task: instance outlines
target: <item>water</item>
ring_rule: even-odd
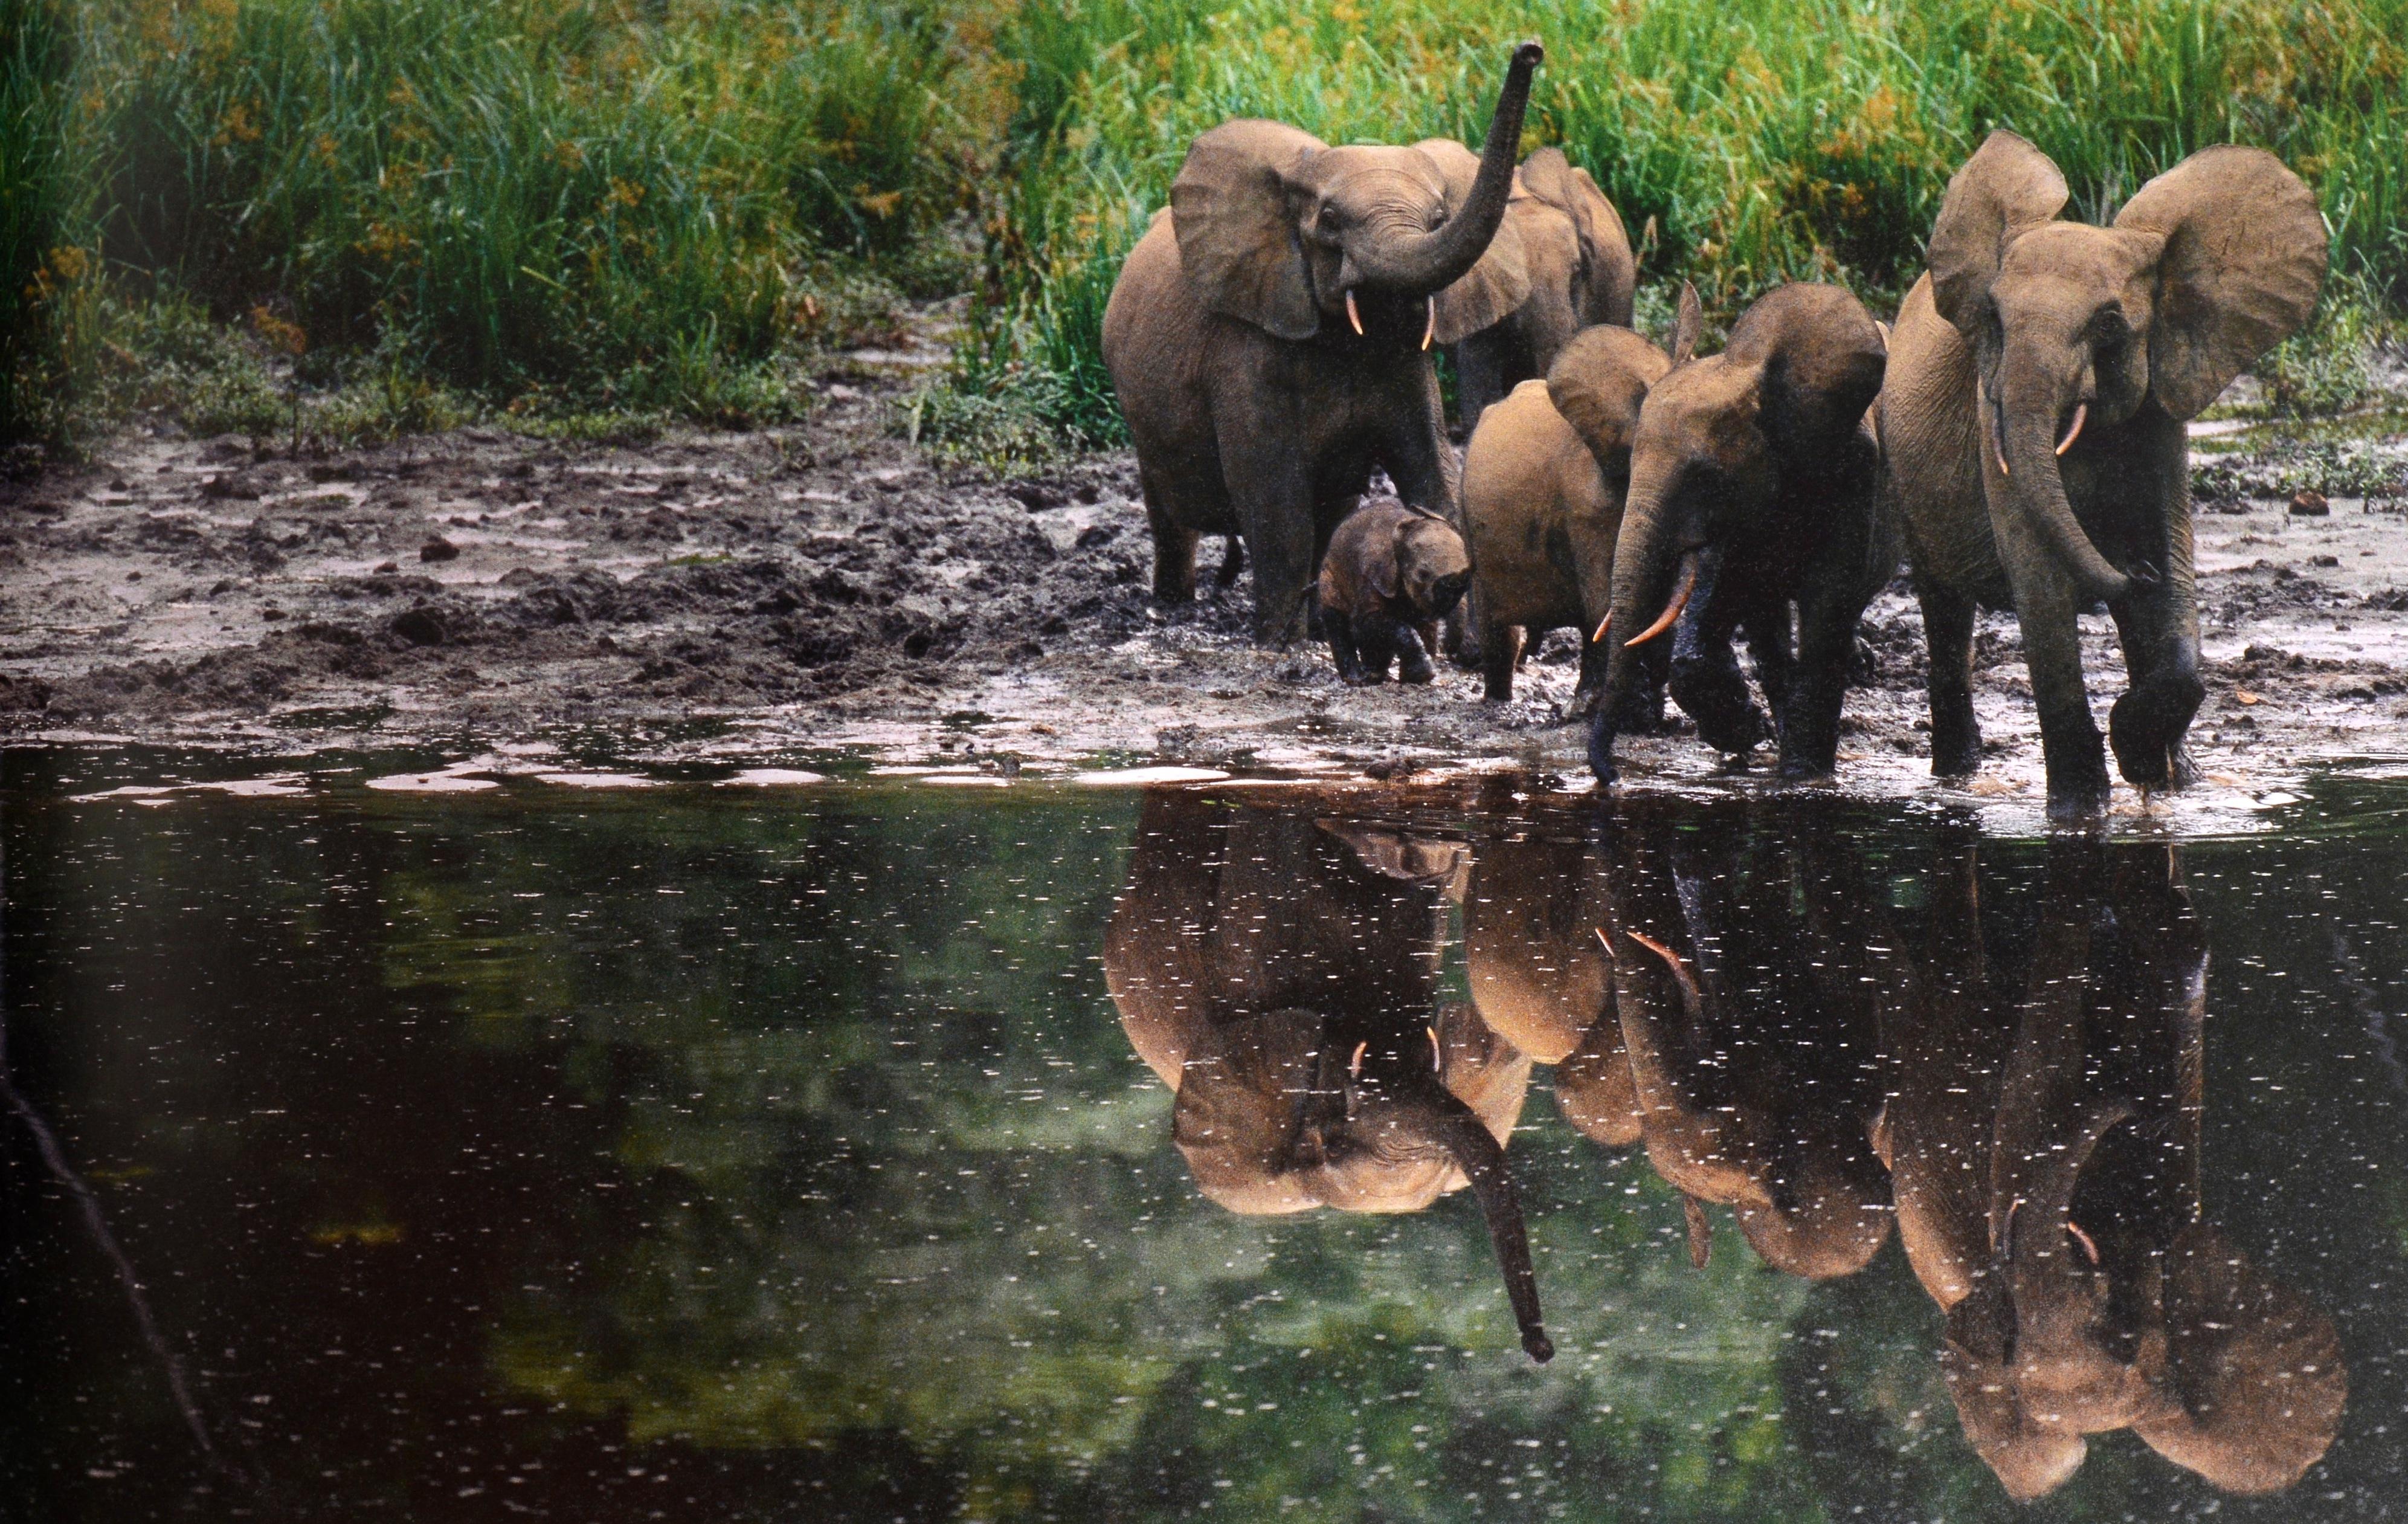
[[[304,784],[286,796],[70,798],[138,775],[134,762],[21,752],[6,780],[7,1045],[23,1116],[7,1123],[0,1302],[0,1517],[821,1519],[2381,1517],[2398,1493],[2408,1335],[2408,962],[2400,784],[2328,779],[2265,836],[2168,844],[1987,839],[1971,821],[1828,799],[1589,802],[1485,790],[934,788],[906,784],[599,794],[527,786],[431,798]],[[1482,1205],[1512,1238],[1500,1177],[1520,1204],[1552,1362],[1526,1359]],[[2010,1258],[1992,1256],[1993,1206],[2016,1201]],[[1499,1178],[1465,1126],[1510,1132]]]

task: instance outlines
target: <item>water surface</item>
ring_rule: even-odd
[[[932,788],[906,784],[611,794],[523,787],[426,798],[344,789],[96,799],[91,758],[15,753],[5,793],[7,1048],[22,1114],[7,1124],[0,1289],[0,1515],[33,1519],[380,1515],[413,1518],[2043,1518],[2381,1517],[2401,1469],[2408,1181],[2400,784],[2328,781],[2272,835],[2187,842],[2001,840],[1952,817],[1816,798],[1594,803],[1490,786],[1425,790]],[[1551,1362],[1528,1359],[1493,1239],[1519,1215]]]

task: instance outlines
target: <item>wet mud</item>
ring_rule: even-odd
[[[867,355],[825,381],[811,422],[776,434],[672,436],[642,446],[567,445],[480,428],[348,451],[136,432],[88,463],[0,484],[0,726],[12,740],[168,741],[288,754],[331,745],[541,751],[569,736],[611,735],[628,762],[708,758],[767,764],[861,750],[882,762],[1018,772],[1140,762],[1311,773],[1513,767],[1579,782],[1582,735],[1558,718],[1577,673],[1571,631],[1536,642],[1512,703],[1483,702],[1477,675],[1444,664],[1431,686],[1343,687],[1324,647],[1255,650],[1244,636],[1251,579],[1215,588],[1210,540],[1199,602],[1169,609],[1151,599],[1149,542],[1129,455],[1102,453],[1015,482],[939,462],[899,437],[897,404],[935,355]],[[2408,752],[2408,424],[2348,446],[2391,476],[2302,516],[2282,493],[2320,445],[2230,424],[2196,424],[2202,620],[2210,691],[2193,733],[2207,799],[2247,804],[2325,761]],[[1842,734],[1841,788],[2032,800],[2042,792],[2038,739],[2013,617],[1985,614],[1977,642],[1977,702],[1990,755],[1969,785],[1928,778],[1920,619],[1902,575],[1870,610]],[[1630,783],[1721,787],[1745,770],[1703,750],[1684,725],[1626,747]],[[2084,620],[2096,712],[2123,686],[2111,625],[2102,613]]]

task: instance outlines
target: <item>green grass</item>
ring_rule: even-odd
[[[981,293],[949,392],[913,404],[930,443],[1004,461],[1123,437],[1096,343],[1109,288],[1196,134],[1234,114],[1273,115],[1336,140],[1479,139],[1512,40],[1547,42],[1525,147],[1554,141],[1595,173],[1643,240],[1642,312],[1681,278],[1696,279],[1717,321],[1784,278],[1838,280],[1884,307],[1914,279],[1946,178],[1994,124],[2026,132],[2067,170],[2079,215],[2106,215],[2146,178],[2210,142],[2263,143],[2314,185],[2333,228],[2338,281],[2316,327],[2263,367],[2274,407],[2314,413],[2361,396],[2367,337],[2408,301],[2408,0],[5,0],[0,38],[0,439],[100,425],[133,398],[208,421],[264,417],[263,395],[339,431],[401,427],[469,410],[586,432],[689,418],[739,426],[796,416],[814,353],[888,326],[902,297]],[[249,351],[260,382],[148,348],[197,311]]]

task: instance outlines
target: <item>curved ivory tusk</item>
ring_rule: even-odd
[[[1591,643],[1600,643],[1604,640],[1611,623],[1612,613],[1610,609],[1591,637]]]
[[[1627,933],[1633,941],[1654,953],[1667,964],[1676,980],[1686,993],[1693,998],[1698,996],[1698,988],[1678,954],[1665,944],[1634,930]]]
[[[2072,446],[2081,433],[2086,419],[2086,403],[2078,403],[2070,427],[2065,437],[2055,447],[2056,455],[2062,457]]]
[[[1351,1077],[1359,1077],[1361,1073],[1364,1058],[1368,1046],[1368,1042],[1358,1042],[1350,1057],[1349,1069]]]
[[[1695,589],[1698,575],[1697,561],[1691,557],[1684,571],[1682,582],[1663,611],[1650,626],[1625,642],[1626,647],[1634,647],[1652,640],[1670,627],[1682,612]]]
[[[1434,1071],[1442,1071],[1443,1065],[1440,1041],[1433,1026],[1426,1026],[1426,1030],[1429,1038],[1433,1060]]]
[[[1420,348],[1426,352],[1431,348],[1434,338],[1436,323],[1435,303],[1434,295],[1426,298],[1426,317],[1425,333],[1421,340]]]
[[[1607,961],[1612,962],[1618,961],[1615,956],[1611,940],[1606,930],[1602,927],[1596,927],[1596,934]]]
[[[1359,337],[1365,335],[1365,328],[1360,317],[1354,290],[1350,287],[1345,294],[1345,309],[1354,332]]]
[[[2093,1265],[2100,1263],[2100,1257],[2099,1248],[2093,1239],[2076,1224],[2069,1221],[2067,1225],[2069,1231],[2077,1241]]]

